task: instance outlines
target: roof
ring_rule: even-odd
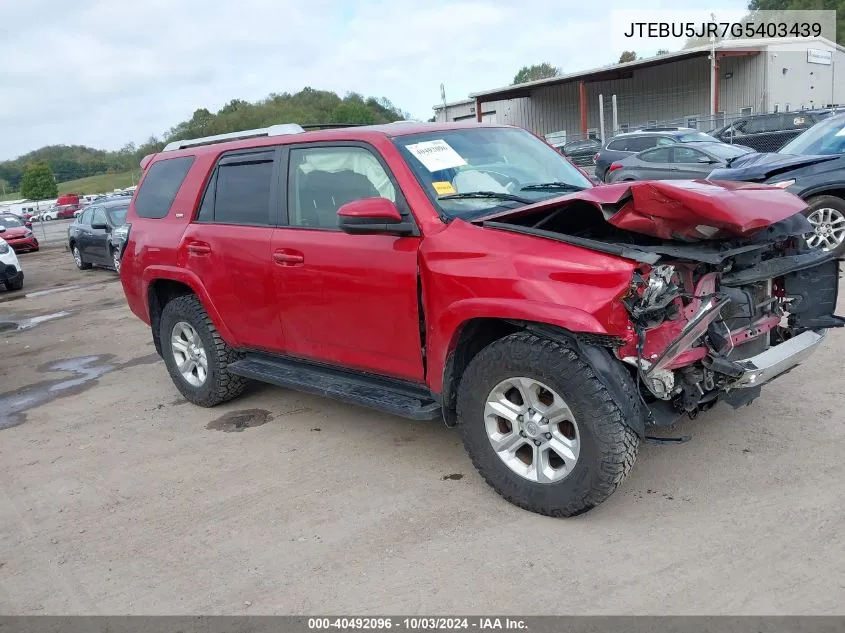
[[[362,141],[371,140],[375,137],[386,137],[391,138],[414,134],[481,127],[512,127],[501,124],[491,123],[479,123],[473,120],[461,122],[428,122],[404,121],[385,124],[345,127],[271,136],[258,136],[254,135],[230,140],[193,145],[189,147],[164,151],[145,157],[142,166],[146,167],[148,159],[156,159],[195,155],[209,151],[217,153],[233,149],[270,147],[282,144],[304,143],[323,141]]]
[[[533,81],[470,94],[471,98],[487,101],[527,97],[534,89],[566,83],[578,80],[593,81],[603,81],[621,78],[627,71],[657,66],[676,61],[709,55],[712,45],[707,45],[681,50],[643,59],[600,67]],[[715,44],[716,51],[727,51],[741,49],[761,50],[774,45],[820,43],[825,46],[843,52],[845,48],[823,37],[817,38],[780,38],[723,40]]]

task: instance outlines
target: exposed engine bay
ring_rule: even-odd
[[[635,374],[642,398],[650,411],[649,425],[671,425],[683,413],[693,417],[721,399],[736,407],[748,404],[759,395],[761,385],[795,367],[816,350],[828,328],[845,326],[845,318],[834,315],[838,292],[839,262],[826,252],[807,248],[803,235],[813,230],[807,218],[795,211],[780,220],[744,230],[725,231],[723,227],[686,222],[684,232],[675,231],[681,224],[677,211],[668,223],[641,211],[619,218],[625,203],[610,205],[582,199],[569,204],[483,221],[484,226],[539,236],[617,255],[639,262],[629,288],[621,300],[629,315],[632,333],[612,351]]]

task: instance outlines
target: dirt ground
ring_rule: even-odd
[[[417,423],[269,386],[255,386],[243,398],[212,410],[193,407],[180,397],[155,353],[147,327],[130,314],[113,271],[76,271],[70,255],[58,246],[20,257],[27,277],[22,293],[0,293],[0,612],[8,614],[387,614],[662,614],[788,614],[845,613],[845,422],[842,408],[844,332],[834,331],[811,361],[764,389],[764,400],[737,412],[724,405],[667,433],[692,435],[692,442],[671,446],[643,445],[633,474],[604,505],[574,520],[553,520],[521,511],[499,498],[474,471],[455,432],[438,423]],[[50,321],[27,320],[60,313]]]

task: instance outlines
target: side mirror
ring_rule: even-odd
[[[108,231],[109,230],[109,226],[105,223],[99,222],[95,223],[92,223],[91,226],[92,229],[100,230],[104,230]]]
[[[415,234],[415,227],[412,222],[405,221],[392,201],[380,197],[356,200],[342,205],[337,211],[339,228],[344,232],[350,234],[382,234],[402,236]]]
[[[0,225],[0,233],[2,233],[6,231],[6,227],[4,225]]]
[[[32,223],[29,221],[28,221],[24,223],[24,226],[29,229],[32,229]]]
[[[697,162],[704,164],[712,164],[716,162],[712,159],[704,156],[697,158]]]

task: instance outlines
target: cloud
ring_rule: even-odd
[[[464,99],[468,93],[506,85],[521,66],[546,60],[568,72],[610,63],[620,54],[604,46],[610,19],[588,7],[568,7],[551,0],[523,0],[522,4],[503,0],[311,0],[305,1],[227,0],[30,0],[0,4],[0,159],[11,158],[46,144],[84,144],[113,150],[130,141],[141,142],[151,134],[160,135],[201,106],[215,111],[233,98],[257,100],[273,92],[295,92],[306,86],[345,93],[351,91],[388,99],[417,118],[429,118],[444,82],[448,100]],[[646,0],[642,6],[661,8],[662,0]],[[735,7],[743,2],[721,0]]]

